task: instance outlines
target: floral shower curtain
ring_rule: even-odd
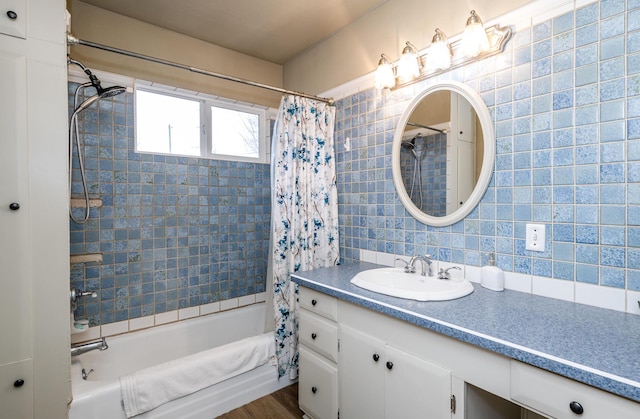
[[[334,140],[334,128],[335,108],[325,103],[292,95],[285,95],[282,99],[274,130],[272,153],[272,203],[271,244],[273,300],[275,335],[279,377],[286,375],[293,379],[297,377],[298,365],[298,286],[290,281],[290,273],[316,268],[337,265],[339,261],[338,219]]]

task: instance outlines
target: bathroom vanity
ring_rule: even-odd
[[[358,272],[380,267],[366,262],[297,273],[291,277],[300,285],[300,357],[299,402],[301,408],[310,418],[410,418],[414,417],[443,418],[533,418],[546,417],[569,418],[640,418],[640,371],[637,359],[640,354],[640,318],[632,315],[511,291],[496,293],[477,286],[472,294],[456,300],[433,302],[421,302],[390,297],[359,288],[349,282]]]

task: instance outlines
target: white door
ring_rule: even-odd
[[[28,203],[27,158],[27,107],[26,94],[27,60],[25,56],[8,46],[21,41],[3,43],[0,49],[0,105],[0,337],[0,405],[8,417],[25,418],[33,416],[32,383],[32,348],[31,285],[30,281],[27,244],[29,207]]]
[[[476,181],[476,115],[475,111],[469,102],[459,94],[451,92],[451,133],[447,135],[447,213],[453,212],[464,204],[475,187]]]

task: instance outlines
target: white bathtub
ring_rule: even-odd
[[[69,419],[114,419],[125,418],[121,395],[119,377],[152,366],[263,333],[265,303],[249,306],[118,336],[106,339],[110,349],[102,352],[94,351],[73,358],[71,369],[73,400],[70,407]],[[135,418],[175,418],[210,419],[265,395],[269,394],[292,383],[288,378],[277,379],[276,367],[268,363],[257,368],[163,405]],[[94,369],[86,381],[82,379],[82,367],[87,371]]]

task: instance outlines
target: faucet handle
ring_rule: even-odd
[[[71,304],[75,304],[78,302],[80,298],[90,296],[91,298],[95,298],[97,297],[97,293],[92,291],[89,291],[83,292],[73,287],[70,291],[70,298]]]
[[[461,270],[461,268],[457,266],[453,266],[446,269],[441,267],[438,273],[438,279],[445,280],[446,280],[450,279],[449,272],[452,269]]]
[[[411,261],[406,261],[405,259],[399,258],[394,259],[397,261],[400,261],[404,263],[404,272],[407,273],[415,273],[415,267],[409,262]]]

